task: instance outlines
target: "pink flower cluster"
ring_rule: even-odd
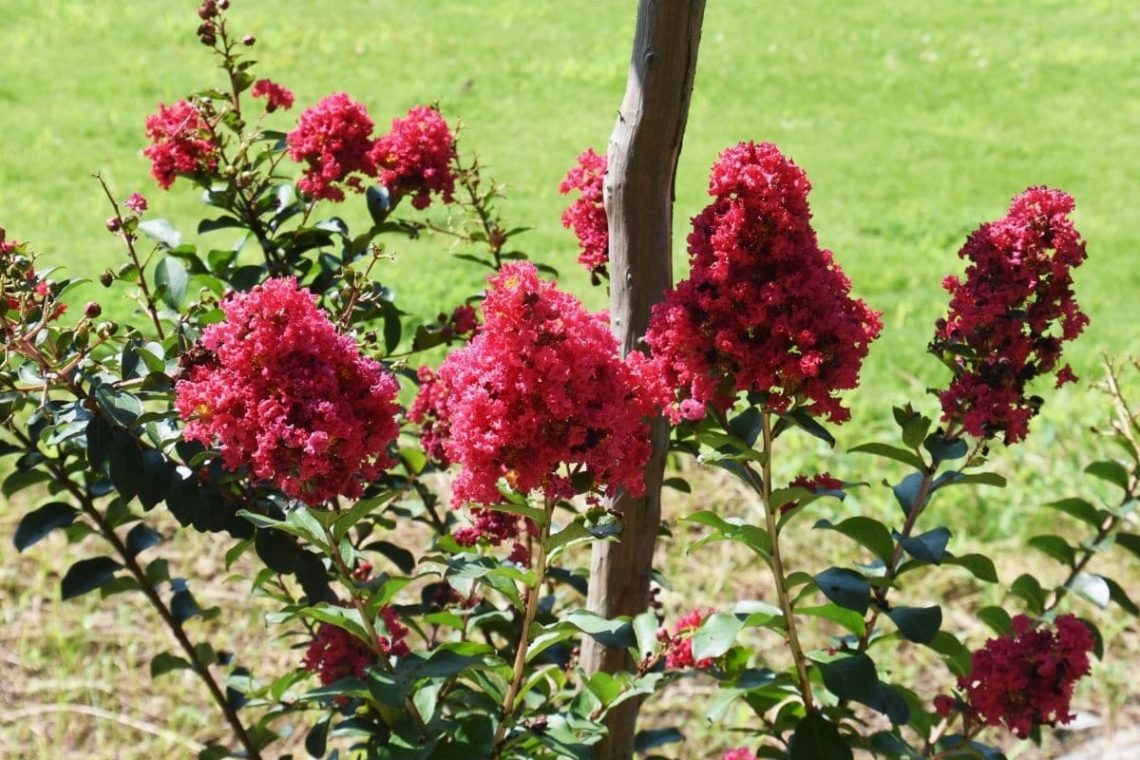
[[[678,619],[671,632],[663,627],[658,630],[657,637],[665,648],[666,668],[676,670],[688,668],[707,669],[713,665],[713,659],[709,658],[694,660],[692,652],[692,635],[712,613],[711,609],[704,610],[696,609]]]
[[[445,458],[463,466],[453,486],[453,502],[492,505],[502,501],[498,483],[502,478],[520,493],[539,489],[552,498],[572,495],[570,478],[558,468],[590,471],[599,490],[611,491],[621,486],[636,494],[643,493],[642,469],[651,449],[644,418],[654,411],[630,365],[619,359],[617,342],[609,330],[605,313],[589,314],[576,299],[539,278],[534,265],[521,262],[506,264],[499,273],[491,276],[483,307],[484,324],[470,344],[450,354],[435,377],[431,376],[410,414],[413,419],[430,422],[429,451],[442,449]]]
[[[984,647],[973,654],[971,673],[958,679],[958,686],[966,691],[965,708],[991,726],[1003,724],[1024,739],[1034,726],[1064,724],[1072,719],[1069,709],[1075,682],[1090,672],[1089,654],[1094,646],[1094,639],[1088,627],[1073,615],[1064,615],[1057,618],[1053,629],[1035,628],[1032,620],[1022,614],[1013,619],[1013,633],[987,641]],[[935,701],[935,708],[945,717],[955,704],[950,697],[941,697]]]
[[[689,240],[691,275],[666,294],[664,302],[655,306],[646,338],[665,384],[679,393],[666,412],[674,423],[702,418],[708,405],[722,411],[729,408],[740,391],[767,393],[766,407],[780,413],[803,403],[809,412],[843,423],[850,415],[833,394],[857,386],[861,364],[881,328],[880,315],[849,295],[850,282],[828,251],[820,248],[811,224],[807,195],[811,185],[803,171],[771,144],[747,142],[725,150],[711,169],[710,194],[716,199],[695,218]]]
[[[558,188],[563,195],[577,190],[580,196],[563,212],[562,223],[565,228],[573,229],[582,249],[577,260],[595,277],[605,276],[608,263],[609,245],[608,222],[604,205],[603,185],[607,166],[607,155],[599,155],[591,147],[577,157],[577,165],[569,170]]]
[[[376,652],[364,641],[342,628],[326,623],[321,623],[302,660],[302,667],[317,674],[322,685],[327,685],[348,677],[363,678],[368,667],[376,662]],[[380,611],[387,635],[378,635],[377,639],[380,649],[386,654],[399,657],[408,655],[410,651],[405,640],[408,632],[395,612],[388,607],[382,607]]]
[[[357,497],[362,491],[362,483],[376,477],[390,463],[388,447],[397,435],[397,380],[376,361],[361,355],[352,337],[341,334],[316,304],[315,296],[299,288],[293,277],[268,280],[249,292],[230,296],[221,304],[227,320],[207,327],[197,347],[185,355],[181,377],[175,387],[177,409],[187,424],[185,437],[209,445],[220,443],[223,462],[231,471],[246,466],[256,478],[270,482],[287,494],[313,505],[339,495]]]
[[[742,747],[727,751],[723,756],[722,760],[757,760],[757,756],[747,749]]]
[[[146,134],[152,143],[144,149],[144,155],[152,161],[151,173],[162,189],[168,189],[178,176],[197,177],[216,168],[220,150],[209,124],[196,107],[188,101],[179,101],[168,107],[160,102],[158,113],[152,115],[146,119]]]
[[[373,157],[380,170],[380,180],[394,197],[411,194],[413,208],[423,209],[430,205],[430,193],[440,193],[445,204],[453,202],[454,180],[451,165],[455,152],[453,134],[436,108],[421,106],[412,108],[404,119],[393,119],[391,131],[377,140],[373,150]]]
[[[970,261],[963,280],[949,276],[943,284],[952,296],[948,316],[937,321],[932,349],[946,357],[956,373],[948,388],[940,394],[944,422],[959,421],[968,434],[988,439],[1002,434],[1007,445],[1023,440],[1040,403],[1026,396],[1026,386],[1036,377],[1056,372],[1057,385],[1076,380],[1069,365],[1059,366],[1063,343],[1075,339],[1089,322],[1075,301],[1071,271],[1086,259],[1085,245],[1069,216],[1075,205],[1073,198],[1060,190],[1034,186],[1013,199],[1006,217],[983,225],[970,236],[958,255]]]
[[[393,202],[405,194],[412,194],[414,208],[421,209],[430,204],[430,193],[440,193],[445,203],[451,203],[455,183],[450,163],[454,155],[454,139],[447,124],[434,108],[414,107],[405,119],[394,119],[391,132],[373,141],[372,134],[374,125],[364,106],[343,93],[337,93],[326,97],[302,113],[297,127],[287,135],[291,159],[308,164],[297,186],[313,199],[344,200],[343,186],[360,193],[363,189],[362,177],[378,177],[393,196]]]
[[[345,198],[340,182],[358,192],[363,190],[361,179],[353,174],[376,175],[376,165],[371,153],[373,145],[371,134],[374,125],[364,106],[343,93],[335,93],[324,98],[314,106],[302,112],[297,127],[287,135],[290,156],[294,161],[307,163],[307,168],[296,186],[312,198],[341,201]]]
[[[294,103],[294,95],[290,90],[268,79],[261,79],[255,82],[251,90],[251,96],[255,98],[266,98],[266,112],[271,113],[277,110],[286,110],[291,109]]]

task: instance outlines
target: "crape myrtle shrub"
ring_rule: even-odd
[[[1070,220],[1074,200],[1059,190],[1032,187],[1016,197],[1004,218],[979,226],[962,247],[965,275],[945,281],[951,302],[928,347],[951,373],[933,418],[911,405],[894,410],[898,439],[849,449],[904,465],[910,473],[882,491],[899,509],[894,520],[813,518],[812,505],[860,485],[819,468],[781,484],[772,478],[782,435],[810,434],[835,445],[828,428],[850,417],[838,394],[856,388],[861,365],[883,325],[812,230],[806,174],[772,144],[743,143],[725,150],[712,169],[709,205],[692,220],[689,274],[655,307],[643,350],[622,358],[604,313],[591,314],[526,258],[496,211],[501,189],[460,149],[455,130],[435,107],[421,105],[382,128],[348,93],[334,93],[302,109],[286,86],[254,74],[253,37],[240,38],[227,26],[227,1],[204,1],[197,36],[220,62],[220,84],[159,108],[144,124],[152,174],[163,190],[197,186],[209,211],[191,244],[137,192],[123,200],[103,184],[112,212],[106,227],[123,245],[125,262],[99,281],[139,303],[132,324],[104,321],[97,301],[69,311],[64,299],[79,280],[54,278],[27,245],[0,235],[0,321],[5,339],[0,394],[6,498],[31,487],[39,500],[20,522],[13,540],[21,552],[58,529],[93,553],[65,570],[61,595],[142,593],[177,645],[151,661],[151,676],[193,670],[217,707],[221,727],[201,756],[277,756],[277,739],[300,731],[307,754],[405,758],[590,758],[610,708],[693,676],[718,685],[706,715],[740,737],[726,757],[851,758],[855,749],[891,758],[1000,757],[985,741],[999,728],[1027,738],[1072,719],[1074,685],[1104,652],[1096,608],[1138,611],[1118,583],[1093,571],[1093,559],[1114,546],[1140,555],[1140,537],[1127,531],[1140,476],[1140,426],[1108,373],[1124,460],[1094,462],[1087,471],[1117,489],[1112,502],[1069,497],[1046,505],[1065,514],[1064,535],[1037,535],[1028,543],[1066,568],[1055,588],[1024,574],[1004,588],[1006,604],[976,611],[995,635],[971,653],[915,579],[929,566],[959,567],[980,584],[1000,583],[990,558],[954,552],[949,528],[930,524],[928,506],[945,488],[1005,485],[986,465],[989,445],[1021,442],[1042,400],[1029,394],[1035,378],[1075,381],[1061,351],[1088,322],[1074,299],[1071,276],[1086,247]],[[673,423],[672,449],[740,478],[756,495],[750,518],[699,511],[682,517],[705,532],[691,549],[724,540],[742,544],[773,574],[774,599],[711,600],[671,622],[656,609],[609,621],[582,609],[588,581],[577,546],[619,537],[623,518],[606,507],[617,490],[642,493],[648,419],[658,413]],[[281,674],[194,638],[193,619],[224,617],[231,611],[200,608],[187,579],[172,576],[154,510],[168,510],[184,528],[228,535],[227,568],[245,555],[255,566],[248,593],[268,600],[274,642],[295,652],[295,667]],[[490,274],[469,298],[425,320],[402,312],[381,282],[386,241],[424,234],[453,238],[453,254],[483,263]],[[602,191],[607,159],[587,150],[560,187],[574,198],[562,219],[582,243],[581,262],[600,285],[607,276],[608,234]],[[851,546],[850,564],[806,569],[780,550],[788,530],[815,531]],[[583,636],[633,653],[633,672],[584,674],[575,655]],[[923,686],[896,682],[894,665],[914,646],[932,649],[948,666],[941,681]],[[343,203],[365,204],[372,226],[352,232],[335,211]],[[641,751],[682,739],[681,727],[640,733]],[[435,368],[416,355],[442,346],[450,352]],[[272,130],[298,108],[292,131]]]

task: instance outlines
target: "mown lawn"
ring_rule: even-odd
[[[1134,262],[1140,222],[1135,136],[1140,120],[1140,7],[1110,0],[958,3],[712,0],[707,11],[696,85],[677,185],[675,263],[683,274],[686,223],[704,205],[707,169],[721,148],[740,140],[772,140],[806,169],[815,187],[811,197],[818,234],[851,276],[856,293],[884,312],[885,330],[864,367],[864,387],[850,398],[857,419],[839,435],[842,449],[888,430],[890,406],[910,398],[934,410],[923,389],[942,380],[937,363],[923,353],[935,318],[946,308],[941,278],[963,268],[955,253],[971,229],[1004,213],[1010,197],[1034,183],[1062,187],[1078,199],[1077,223],[1088,241],[1090,259],[1077,274],[1077,293],[1093,322],[1070,355],[1078,375],[1095,380],[1102,353],[1140,352],[1140,269]],[[509,192],[501,207],[508,224],[535,228],[521,240],[532,258],[561,269],[563,283],[599,308],[606,300],[574,263],[575,241],[559,224],[558,181],[583,147],[604,148],[625,84],[635,4],[613,0],[483,0],[479,2],[356,0],[317,4],[300,0],[235,0],[232,23],[258,37],[259,73],[294,88],[300,108],[339,89],[366,103],[379,126],[418,103],[438,101],[446,116],[463,124],[461,148],[477,151]],[[91,276],[120,262],[118,247],[102,226],[109,212],[91,173],[101,172],[121,195],[140,189],[151,199],[152,216],[169,218],[189,236],[201,213],[195,192],[183,182],[163,194],[148,177],[142,123],[155,106],[217,82],[218,73],[194,35],[196,3],[146,0],[6,0],[0,4],[0,225],[76,275]],[[940,510],[961,539],[1004,553],[1051,520],[1035,506],[1083,488],[1076,475],[1101,445],[1088,427],[1105,422],[1102,399],[1085,384],[1052,394],[1026,445],[998,455],[997,467],[1015,482],[1005,491],[965,495]],[[114,648],[100,643],[130,636],[139,623],[119,615],[96,617],[96,604],[56,606],[59,567],[47,560],[15,566],[9,538],[0,541],[3,582],[5,628],[35,620],[25,633],[1,638],[0,697],[33,672],[36,701],[83,700],[51,688],[76,677],[91,691],[109,676]],[[446,240],[392,241],[397,260],[380,273],[407,312],[431,315],[470,294],[482,272],[448,254]],[[77,744],[94,735],[104,754],[127,757],[140,736],[97,723],[102,733],[62,732]],[[861,459],[841,454],[823,465],[842,477],[876,483],[889,473],[869,472]],[[1130,695],[1119,677],[1106,679],[1095,703],[1120,708]],[[763,588],[759,572],[728,556],[718,574]],[[784,461],[789,478],[820,452],[803,446]],[[677,588],[677,605],[714,591],[706,580]],[[148,689],[142,655],[127,674],[137,695]],[[18,734],[23,747],[50,747],[35,730]],[[860,497],[865,508],[886,509],[881,489]],[[668,573],[681,578],[689,561],[673,552]],[[342,215],[361,223],[362,204],[351,198]],[[155,737],[137,756],[171,749]],[[65,678],[50,667],[54,660],[77,669]],[[13,526],[15,510],[1,508],[0,526]],[[128,318],[128,304],[108,303],[111,313]],[[0,720],[0,739],[14,727]],[[1134,563],[1122,569],[1140,578]]]

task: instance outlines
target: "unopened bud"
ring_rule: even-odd
[[[107,269],[100,275],[99,280],[103,287],[108,288],[111,286],[115,278],[114,273],[109,269]]]
[[[100,323],[96,327],[96,333],[101,338],[107,338],[115,334],[118,329],[117,323],[110,321],[105,321]]]
[[[247,35],[243,38],[242,43],[247,46],[252,46],[256,43],[256,38],[252,35]]]
[[[207,20],[216,15],[217,11],[215,0],[205,0],[198,10],[198,14],[203,20]]]
[[[228,10],[230,6],[229,0],[219,0],[218,5],[219,9],[223,11]]]
[[[121,219],[117,216],[107,218],[106,225],[107,230],[113,233],[117,233],[121,227]]]
[[[92,301],[87,303],[84,309],[84,313],[87,318],[93,319],[99,317],[102,312],[102,307],[98,302]]]

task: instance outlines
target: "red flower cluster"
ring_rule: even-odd
[[[492,509],[471,508],[472,525],[455,529],[452,534],[459,546],[470,547],[484,540],[492,546],[498,546],[508,540],[513,540],[511,552],[508,559],[522,566],[530,566],[530,553],[525,544],[517,540],[522,535],[522,526],[526,526],[526,531],[532,535],[539,535],[538,527],[528,520],[523,520],[520,516]]]
[[[412,193],[412,205],[417,209],[425,209],[430,203],[430,193],[440,193],[445,204],[453,201],[454,181],[451,165],[455,152],[453,134],[436,108],[420,106],[411,109],[405,118],[393,120],[390,132],[377,140],[371,155],[380,172],[380,180],[394,198]]]
[[[297,127],[286,136],[291,158],[295,161],[307,163],[307,168],[297,184],[298,188],[313,198],[343,201],[345,196],[338,184],[342,183],[358,192],[364,190],[360,178],[352,174],[376,175],[376,165],[371,153],[373,142],[371,138],[373,123],[364,106],[342,92],[326,96],[314,106],[302,112]]]
[[[317,674],[322,685],[326,685],[348,677],[363,678],[368,667],[376,662],[376,652],[364,641],[342,628],[326,623],[321,623],[302,660],[302,667]],[[380,611],[387,633],[377,637],[381,650],[386,654],[399,657],[408,655],[410,651],[405,641],[408,630],[400,621],[395,612],[388,607],[383,607]]]
[[[222,304],[227,320],[207,327],[197,347],[184,355],[182,377],[175,386],[177,408],[187,424],[185,438],[211,445],[219,441],[224,464],[231,470],[247,466],[256,478],[268,481],[289,495],[313,505],[339,495],[357,497],[362,491],[362,482],[375,478],[390,462],[387,448],[399,432],[395,420],[398,386],[393,376],[374,360],[361,355],[352,338],[342,334],[316,305],[314,296],[299,288],[293,278],[270,279],[247,293],[230,296]]]
[[[290,90],[268,79],[261,79],[256,81],[251,90],[251,96],[255,98],[267,98],[266,111],[271,113],[279,109],[288,110],[294,105],[294,95]]]
[[[971,234],[958,256],[970,260],[964,280],[949,276],[943,284],[952,296],[947,318],[938,320],[931,349],[946,357],[956,373],[948,388],[940,394],[944,422],[959,421],[969,434],[989,439],[1001,434],[1008,445],[1024,439],[1040,402],[1026,396],[1026,386],[1038,376],[1056,372],[1057,385],[1076,380],[1069,365],[1058,367],[1064,342],[1075,339],[1089,322],[1075,301],[1071,271],[1086,259],[1085,244],[1068,216],[1076,206],[1072,197],[1058,190],[1034,186],[1013,199],[1006,217],[983,225]]]
[[[417,377],[420,384],[419,391],[408,411],[408,417],[411,421],[420,425],[421,448],[430,460],[444,468],[451,464],[445,445],[448,437],[449,427],[445,409],[448,396],[448,390],[434,371],[426,365],[420,367],[417,372]]]
[[[644,419],[653,409],[631,367],[619,358],[617,341],[609,331],[605,313],[589,314],[576,299],[539,278],[532,263],[510,263],[492,277],[483,305],[484,323],[470,344],[450,354],[433,380],[412,408],[413,419],[428,420],[436,443],[442,439],[445,457],[464,466],[453,486],[454,503],[497,504],[502,499],[497,485],[501,477],[521,493],[540,489],[553,498],[574,493],[568,476],[558,474],[559,466],[582,468],[593,474],[597,489],[611,491],[621,486],[636,494],[643,492],[642,469],[651,449]]]
[[[989,725],[1003,724],[1024,739],[1035,725],[1065,724],[1072,719],[1069,708],[1075,682],[1090,672],[1089,654],[1094,646],[1094,639],[1088,627],[1075,617],[1068,615],[1057,617],[1054,629],[1034,628],[1033,621],[1023,614],[1013,618],[1013,633],[987,641],[982,649],[973,653],[971,675],[957,679],[959,687],[966,691],[966,709]],[[948,713],[953,701],[943,697],[935,706],[944,715]]]
[[[558,188],[563,195],[575,190],[579,191],[579,197],[563,212],[562,223],[564,227],[573,230],[579,241],[581,248],[578,260],[593,276],[605,276],[608,263],[609,244],[608,223],[604,206],[603,186],[607,165],[607,156],[598,154],[591,147],[577,157],[577,166],[570,169]]]
[[[678,619],[671,632],[664,627],[658,630],[657,637],[665,646],[666,668],[676,670],[692,667],[705,670],[713,665],[713,659],[708,657],[695,662],[692,652],[692,635],[714,611],[696,609]]]
[[[725,150],[713,167],[709,188],[716,200],[694,219],[689,240],[691,275],[666,294],[666,300],[654,308],[646,339],[665,382],[679,394],[666,412],[674,422],[704,417],[706,404],[725,411],[741,391],[766,393],[768,408],[780,412],[805,403],[809,412],[843,423],[850,414],[832,394],[857,386],[861,364],[881,328],[880,315],[849,295],[850,283],[828,250],[820,249],[811,223],[807,196],[810,186],[805,173],[771,144],[749,142]]]
[[[151,173],[163,189],[168,189],[179,175],[194,177],[213,170],[217,165],[219,150],[210,126],[195,106],[186,101],[179,101],[168,107],[160,103],[158,113],[146,118],[146,135],[152,142],[144,150],[144,155],[152,161]]]

